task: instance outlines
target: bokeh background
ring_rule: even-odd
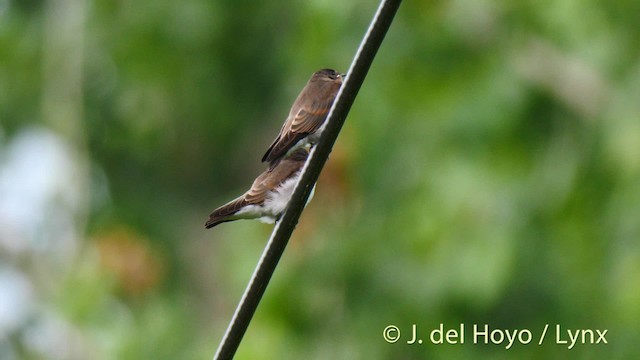
[[[320,180],[314,201],[308,206],[236,356],[240,359],[634,359],[640,354],[640,2],[581,0],[547,1],[436,0],[404,2],[367,77]],[[296,95],[313,71],[327,66],[346,71],[377,5],[371,1],[119,0],[0,0],[0,359],[211,359],[273,227],[243,220],[205,231],[202,226],[211,210],[243,192],[264,168],[259,159],[278,131]],[[472,345],[468,336],[466,345],[406,345],[413,323],[423,330],[488,324],[492,329],[529,329],[535,337],[530,345]],[[606,345],[555,345],[551,332],[542,346],[535,344],[545,324],[571,329],[608,329]],[[400,327],[403,337],[396,345],[384,342],[381,330],[392,324]]]

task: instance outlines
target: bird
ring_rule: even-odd
[[[315,144],[324,129],[323,125],[330,109],[342,84],[345,74],[341,74],[329,68],[316,71],[311,77],[293,104],[288,116],[278,135],[262,158],[262,162],[268,162],[272,168],[289,152],[309,144]]]
[[[257,177],[248,191],[234,200],[214,210],[204,225],[208,229],[222,223],[242,219],[255,219],[267,223],[273,223],[279,219],[288,205],[303,168],[309,155],[309,146],[297,149],[281,159],[276,166],[270,167]],[[307,202],[311,200],[313,190]]]

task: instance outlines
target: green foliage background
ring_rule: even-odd
[[[447,1],[405,1],[360,92],[320,182],[237,354],[237,359],[631,359],[640,356],[640,47],[640,1],[531,1],[451,0]],[[0,0],[0,160],[6,163],[11,143],[27,131],[48,131],[67,145],[77,170],[69,176],[80,185],[72,188],[76,206],[67,207],[55,196],[40,216],[48,218],[66,210],[72,215],[76,245],[66,252],[46,237],[66,238],[60,228],[35,224],[29,231],[0,232],[5,242],[28,242],[28,249],[18,253],[0,244],[1,270],[22,273],[30,285],[31,308],[11,327],[0,329],[0,359],[206,359],[212,357],[272,228],[248,221],[225,224],[207,232],[202,228],[209,211],[243,192],[264,166],[258,161],[280,127],[293,100],[313,71],[327,66],[346,71],[375,10],[376,2],[320,0],[300,2],[208,1]],[[571,329],[608,329],[606,345],[555,345],[552,332],[541,347],[536,342],[545,324]],[[506,330],[529,329],[535,337],[530,345],[472,345],[469,334],[473,323]],[[443,323],[447,328],[468,327],[465,345],[406,345],[412,323],[425,332]],[[402,340],[390,345],[382,339],[382,330],[391,323],[401,328]]]

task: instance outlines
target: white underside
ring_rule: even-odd
[[[319,129],[303,138],[297,142],[297,143],[288,150],[285,156],[289,155],[301,148],[306,147],[310,145],[316,145],[320,137],[326,126],[326,123],[323,124]]]
[[[250,205],[243,208],[235,214],[233,216],[234,219],[256,219],[262,222],[267,223],[274,223],[277,216],[273,216],[265,207],[264,205]]]
[[[239,219],[256,219],[265,223],[274,223],[278,217],[282,214],[290,202],[293,192],[302,172],[298,171],[295,175],[284,182],[274,191],[267,195],[266,199],[262,205],[252,205],[246,206],[236,213],[233,217]],[[315,191],[315,185],[308,199],[307,204],[311,201]]]
[[[319,139],[326,126],[326,123],[323,123],[320,128],[311,134],[310,134],[305,138],[307,142],[305,143],[315,145]]]

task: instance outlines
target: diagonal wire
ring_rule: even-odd
[[[400,5],[401,0],[382,0],[352,63],[347,76],[328,115],[326,126],[317,144],[312,150],[300,180],[295,189],[288,207],[281,219],[275,227],[263,253],[215,355],[213,360],[232,359],[238,348],[261,299],[281,257],[314,185],[328,157],[366,75]]]

